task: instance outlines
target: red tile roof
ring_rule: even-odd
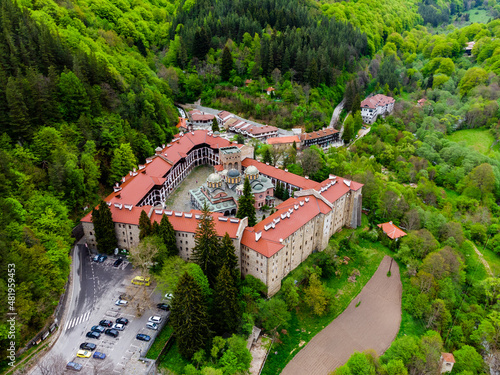
[[[242,161],[242,166],[246,168],[251,165],[253,165],[263,174],[267,176],[271,176],[279,180],[300,188],[305,189],[309,189],[314,188],[319,184],[316,182],[283,170],[249,158],[247,158]]]
[[[345,194],[351,190],[356,191],[360,189],[363,185],[363,184],[336,176],[330,175],[329,179],[317,184],[315,188],[322,196],[330,202],[333,203]]]
[[[302,139],[300,140],[307,140],[320,138],[332,135],[333,134],[338,133],[338,130],[330,128],[325,128],[327,129],[318,130],[313,132],[301,134],[300,138]]]
[[[116,223],[122,223],[134,225],[138,225],[141,212],[144,210],[148,214],[152,206],[144,206],[140,207],[134,206],[129,209],[123,205],[121,209],[113,204],[110,207],[112,215],[113,221]],[[80,220],[83,222],[91,222],[91,218],[92,210],[85,217]]]
[[[326,203],[312,195],[295,198],[291,198],[277,206],[277,211],[262,221],[258,223],[252,228],[246,228],[241,243],[267,257],[270,257],[280,250],[283,246],[280,240],[284,240],[299,229],[305,224],[321,213],[326,213],[330,211],[330,207]],[[261,232],[261,237],[256,241],[255,234]]]
[[[150,176],[142,172],[145,170],[139,172],[134,176],[129,176],[124,183],[121,184],[121,190],[110,194],[105,200],[107,202],[122,204],[126,204],[137,205],[147,194],[153,187],[163,184],[164,179],[159,178],[155,176]]]
[[[234,116],[233,114],[227,111],[222,111],[218,113],[218,115],[222,120],[226,119],[227,120],[230,116]]]
[[[178,231],[194,233],[198,227],[198,223],[199,221],[196,216],[201,215],[201,211],[197,210],[192,210],[188,213],[169,210],[154,209],[151,216],[151,222],[155,221],[159,223],[161,221],[163,214],[167,215],[169,220],[175,231]],[[240,225],[240,219],[224,217],[222,213],[212,213],[212,217],[214,218],[216,232],[221,238],[227,232],[231,238],[236,238],[238,229]]]
[[[382,228],[385,234],[386,233],[389,238],[394,239],[406,236],[406,233],[399,228],[391,222],[386,223],[378,224],[378,227]]]
[[[295,141],[298,145],[300,142],[299,136],[295,135],[294,136],[278,137],[269,138],[267,141],[267,143],[272,145],[277,144],[285,144],[289,143],[291,144]]]
[[[278,128],[273,126],[266,125],[264,126],[253,126],[249,129],[246,129],[246,131],[254,135],[270,132],[277,132],[278,130]]]
[[[192,114],[191,116],[193,121],[206,121],[213,120],[215,116],[211,114]]]
[[[271,87],[268,87],[267,90],[267,92],[275,91],[275,88]]]
[[[381,94],[378,94],[371,97],[367,98],[361,102],[361,107],[371,108],[372,109],[376,109],[377,107],[384,106],[388,104],[396,102],[395,101],[395,99]]]
[[[452,353],[441,353],[442,356],[444,361],[452,363],[455,363],[455,361],[454,357]]]
[[[186,128],[186,119],[184,118],[179,117],[179,121],[177,125],[175,126],[178,128]]]

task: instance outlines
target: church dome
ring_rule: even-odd
[[[252,166],[247,167],[245,171],[245,174],[250,175],[254,175],[259,174],[259,170],[255,166],[251,165]]]
[[[206,182],[217,183],[221,181],[221,177],[216,173],[213,173],[209,175]]]
[[[238,177],[240,174],[236,169],[232,169],[228,171],[227,176],[233,178]]]

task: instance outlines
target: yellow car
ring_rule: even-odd
[[[141,276],[137,276],[132,279],[131,283],[135,285],[143,285],[150,286],[150,278],[148,277],[145,278]]]
[[[91,352],[90,351],[82,350],[78,350],[77,355],[77,357],[84,358],[89,358],[91,356]]]

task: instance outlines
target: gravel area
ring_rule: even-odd
[[[401,321],[401,305],[402,287],[399,270],[396,262],[391,263],[391,257],[385,256],[374,275],[343,313],[312,339],[287,365],[281,375],[326,375],[346,363],[350,356],[356,351],[362,352],[368,349],[374,349],[379,356],[386,351],[398,333]],[[391,266],[391,277],[386,276]]]

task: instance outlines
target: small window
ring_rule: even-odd
[[[89,235],[92,235],[94,233],[90,232],[89,231]]]

